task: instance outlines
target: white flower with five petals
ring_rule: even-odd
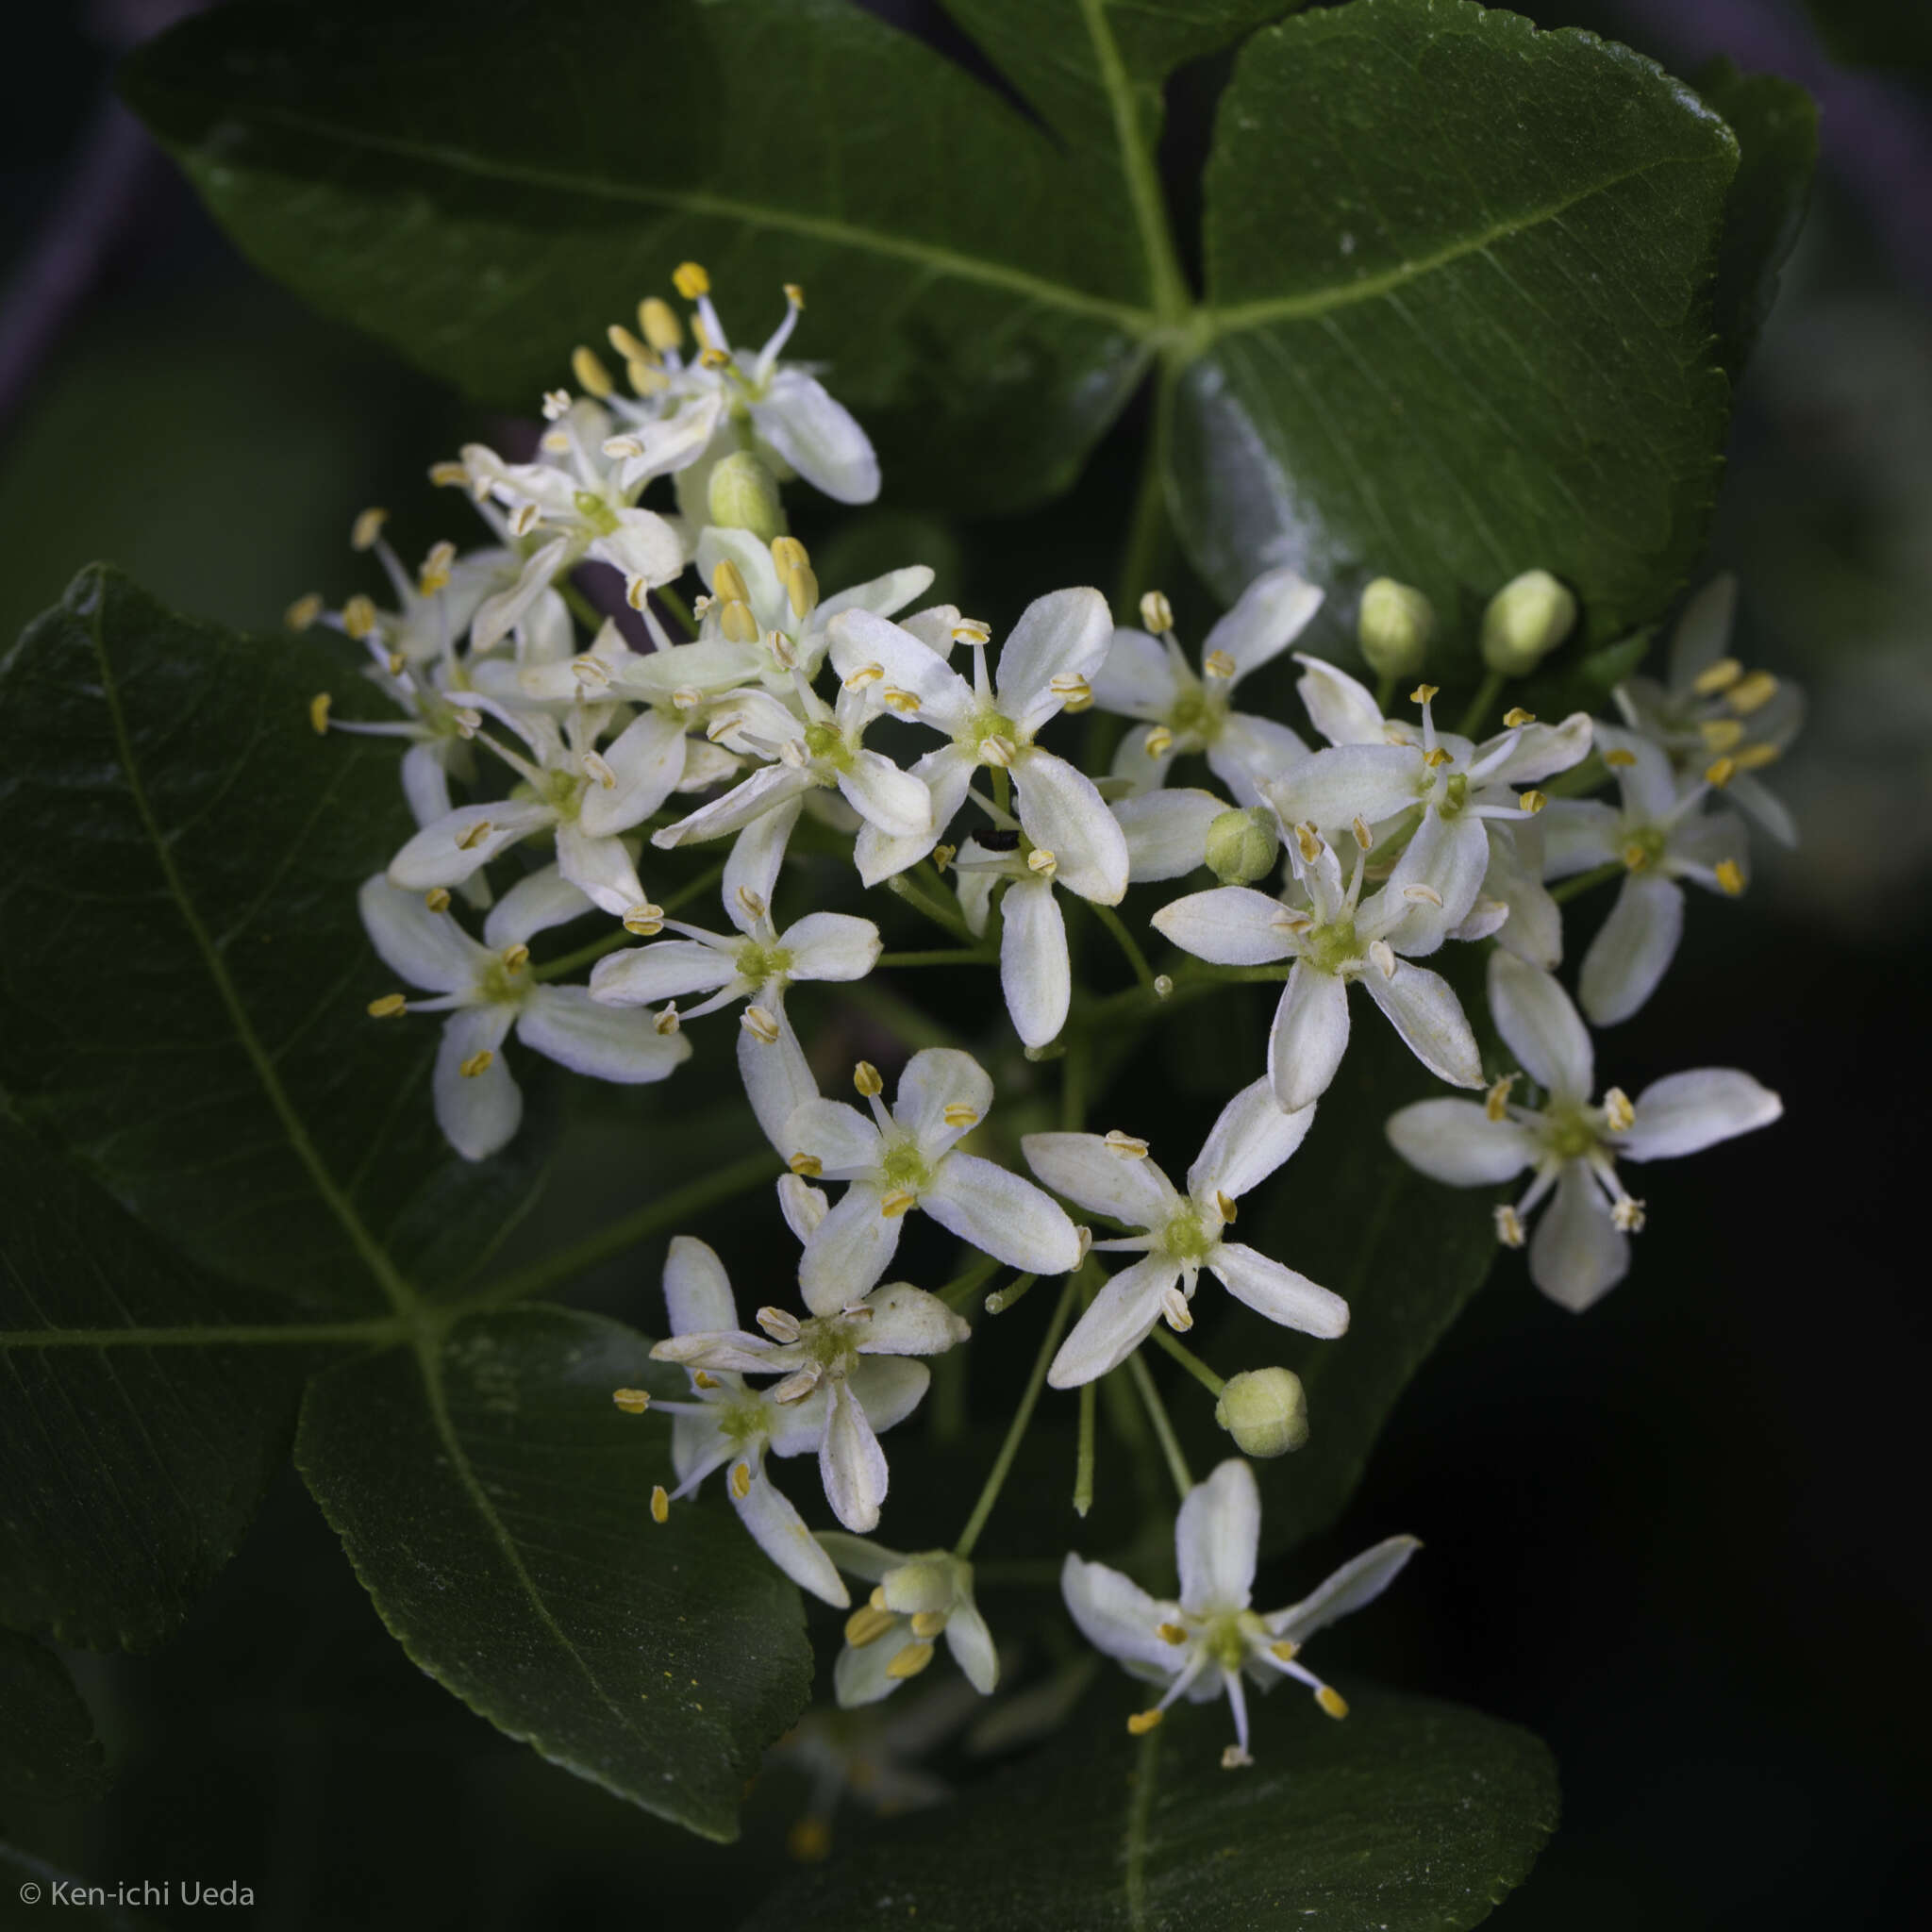
[[[943,1635],[952,1657],[974,1690],[988,1697],[998,1685],[998,1657],[991,1635],[974,1602],[972,1563],[949,1551],[938,1550],[908,1556],[887,1550],[865,1540],[833,1532],[822,1535],[820,1542],[841,1570],[875,1584],[868,1601],[845,1621],[845,1645],[835,1666],[835,1690],[839,1706],[849,1708],[877,1703],[927,1668],[935,1654],[935,1640]]]

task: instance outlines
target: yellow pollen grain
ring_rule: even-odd
[[[1157,1707],[1131,1714],[1126,1721],[1126,1727],[1130,1735],[1138,1737],[1143,1736],[1157,1727],[1163,1721],[1164,1713]]]
[[[668,1522],[669,1512],[669,1494],[661,1484],[653,1488],[650,1503],[650,1512],[654,1521],[660,1525]]]
[[[613,392],[614,385],[607,368],[594,352],[587,345],[579,344],[573,350],[572,370],[578,386],[587,393],[599,399],[608,397]]]
[[[684,337],[683,326],[675,310],[659,297],[650,296],[640,302],[638,312],[639,325],[647,343],[659,354],[676,350],[681,347]]]
[[[1316,1701],[1324,1713],[1337,1720],[1345,1718],[1348,1714],[1349,1707],[1341,1694],[1328,1686],[1323,1686],[1316,1693]]]
[[[1738,770],[1737,760],[1729,757],[1721,757],[1706,769],[1705,777],[1709,784],[1720,790],[1728,784]]]
[[[918,1674],[931,1663],[935,1653],[933,1644],[928,1641],[918,1641],[902,1647],[887,1666],[887,1676],[902,1680]]]
[[[318,692],[309,702],[308,711],[310,727],[319,736],[326,735],[333,698],[329,692]]]
[[[710,279],[705,268],[695,261],[686,260],[678,265],[674,272],[672,279],[678,294],[688,301],[694,301],[710,291]]]
[[[1521,707],[1512,707],[1504,716],[1503,723],[1506,728],[1518,729],[1535,722],[1535,714]]]
[[[458,1071],[461,1076],[469,1078],[479,1077],[493,1064],[495,1056],[492,1050],[484,1047],[460,1063]]]
[[[911,1620],[911,1627],[916,1637],[924,1640],[929,1640],[943,1632],[948,1620],[948,1612],[932,1610],[915,1613]]]
[[[1722,891],[1729,896],[1738,896],[1743,891],[1745,883],[1742,870],[1735,858],[1725,858],[1718,863],[1714,869],[1714,874]]]
[[[613,1391],[612,1399],[615,1406],[627,1414],[640,1414],[645,1412],[651,1400],[647,1391],[626,1387]]]
[[[1164,1622],[1157,1626],[1157,1634],[1162,1641],[1171,1645],[1178,1645],[1186,1642],[1188,1634],[1184,1625],[1169,1622]]]
[[[285,623],[290,629],[299,632],[311,627],[319,619],[325,607],[321,595],[311,592],[297,599],[289,605],[284,614]]]
[[[391,992],[369,1002],[366,1010],[370,1018],[384,1019],[397,1016],[405,1012],[407,1006],[406,996],[399,992]]]
[[[854,1648],[863,1648],[875,1641],[894,1625],[897,1620],[891,1612],[868,1604],[854,1611],[847,1619],[844,1627],[844,1637],[847,1643]]]
[[[1742,666],[1736,658],[1724,658],[1712,664],[1693,680],[1692,690],[1699,696],[1710,696],[1725,691],[1739,680],[1742,675]]]

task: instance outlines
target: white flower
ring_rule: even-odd
[[[1596,734],[1604,763],[1620,780],[1622,808],[1593,798],[1553,801],[1541,824],[1544,876],[1558,878],[1619,861],[1627,869],[1614,907],[1584,958],[1579,976],[1579,1001],[1593,1025],[1607,1026],[1628,1018],[1644,1006],[1663,977],[1679,944],[1685,908],[1680,877],[1735,897],[1747,883],[1748,840],[1743,823],[1734,813],[1700,810],[1712,787],[1707,777],[1679,777],[1662,747],[1637,734],[1600,724]]]
[[[1726,790],[1738,806],[1783,844],[1794,847],[1798,834],[1789,812],[1756,774],[1776,760],[1795,738],[1805,719],[1804,696],[1798,686],[1763,671],[1748,672],[1726,650],[1736,602],[1736,579],[1725,574],[1715,578],[1690,601],[1674,632],[1665,684],[1639,675],[1619,686],[1613,696],[1629,725],[1662,746],[1681,773],[1701,774],[1717,759],[1726,759],[1733,770]]]
[[[1184,1197],[1148,1156],[1146,1142],[1122,1134],[1037,1133],[1023,1138],[1028,1166],[1048,1187],[1079,1206],[1140,1233],[1094,1242],[1095,1251],[1137,1252],[1143,1257],[1108,1281],[1062,1344],[1048,1374],[1052,1387],[1070,1388],[1096,1379],[1126,1358],[1163,1316],[1176,1331],[1192,1327],[1191,1301],[1204,1266],[1240,1300],[1274,1323],[1329,1339],[1346,1332],[1349,1307],[1341,1298],[1246,1245],[1223,1239],[1235,1219],[1238,1200],[1279,1168],[1298,1147],[1313,1122],[1314,1108],[1283,1114],[1265,1078],[1241,1091],[1223,1109],[1189,1174]]]
[[[776,867],[767,841],[761,855],[741,841],[724,879],[724,907],[737,932],[724,935],[660,915],[649,908],[630,924],[638,930],[669,929],[686,937],[608,954],[592,970],[590,991],[596,1001],[614,1008],[643,1007],[693,994],[708,994],[700,1004],[675,1015],[678,1025],[741,1000],[749,1001],[737,1041],[740,1071],[758,1123],[781,1153],[788,1152],[782,1133],[795,1109],[818,1093],[785,1008],[788,987],[800,980],[851,982],[869,974],[882,948],[877,927],[869,920],[827,911],[809,914],[779,932],[769,913],[769,896]]]
[[[819,1450],[821,1474],[828,1503],[845,1527],[863,1534],[876,1526],[890,1474],[876,1433],[911,1411],[928,1385],[929,1374],[922,1362],[889,1359],[942,1353],[967,1338],[971,1329],[937,1297],[904,1283],[891,1283],[840,1307],[835,1298],[803,1320],[773,1306],[758,1311],[762,1336],[737,1329],[683,1333],[655,1344],[652,1357],[712,1374],[778,1374],[785,1378],[770,1391],[772,1401],[788,1406],[819,1394],[825,1404]]]
[[[891,837],[874,824],[860,832],[856,853],[863,881],[873,885],[924,858],[965,801],[975,770],[981,766],[1010,769],[1020,823],[1034,845],[1054,852],[1061,882],[1090,900],[1111,905],[1123,898],[1128,877],[1125,841],[1093,783],[1067,762],[1034,744],[1035,737],[1068,703],[1084,704],[1111,638],[1106,600],[1093,589],[1070,589],[1047,594],[1029,605],[1003,645],[996,677],[989,675],[983,626],[962,625],[974,654],[974,680],[969,685],[914,631],[860,609],[843,611],[830,624],[831,661],[846,682],[877,683],[893,695],[886,700],[899,715],[945,734],[950,742],[919,760],[912,772],[932,793],[931,831],[917,837]]]
[[[1478,745],[1458,734],[1438,733],[1431,709],[1437,688],[1424,683],[1410,694],[1422,708],[1421,725],[1385,718],[1361,683],[1321,659],[1300,656],[1307,672],[1297,685],[1310,716],[1331,744],[1265,788],[1285,824],[1308,823],[1330,838],[1359,824],[1375,829],[1376,843],[1388,843],[1416,813],[1440,829],[1441,859],[1433,882],[1443,895],[1451,925],[1465,926],[1455,937],[1479,938],[1504,924],[1500,907],[1536,934],[1524,950],[1545,956],[1561,932],[1557,913],[1535,873],[1520,863],[1509,830],[1542,808],[1542,794],[1515,789],[1570,768],[1589,754],[1592,723],[1580,711],[1555,726],[1541,725],[1521,709],[1509,712],[1503,732]],[[1494,904],[1479,907],[1479,893]]]
[[[383,962],[408,983],[437,996],[409,1002],[392,994],[372,1004],[375,1013],[449,1012],[432,1079],[436,1117],[450,1143],[468,1159],[480,1160],[507,1144],[520,1125],[523,1097],[499,1050],[513,1025],[521,1042],[576,1073],[628,1085],[662,1080],[691,1054],[688,1041],[658,1032],[649,1015],[616,1012],[597,1004],[582,987],[539,984],[530,970],[527,940],[538,931],[583,914],[590,902],[551,867],[520,880],[491,911],[479,944],[444,910],[432,910],[422,893],[398,889],[380,874],[363,882],[358,904],[365,929]]]
[[[1163,789],[1137,793],[1112,801],[1110,807],[1123,832],[1128,852],[1130,884],[1158,882],[1179,877],[1206,864],[1208,836],[1215,822],[1233,808],[1215,794],[1197,789]]]
[[[1362,983],[1417,1058],[1440,1077],[1468,1088],[1481,1085],[1480,1060],[1472,1032],[1453,990],[1439,974],[1408,962],[1441,946],[1451,916],[1434,878],[1445,850],[1440,824],[1426,817],[1418,827],[1385,886],[1366,901],[1359,901],[1365,856],[1358,851],[1352,879],[1344,891],[1336,854],[1306,825],[1298,826],[1289,843],[1290,859],[1307,904],[1288,904],[1247,887],[1220,888],[1179,898],[1154,915],[1155,926],[1182,949],[1216,963],[1245,967],[1294,960],[1270,1031],[1269,1072],[1276,1099],[1286,1111],[1298,1111],[1321,1097],[1339,1069],[1349,1037],[1348,985]]]
[[[1285,724],[1233,709],[1232,697],[1241,679],[1275,658],[1314,618],[1324,594],[1290,569],[1279,568],[1255,577],[1233,608],[1210,630],[1203,645],[1203,673],[1198,676],[1179,650],[1166,599],[1155,591],[1142,599],[1141,613],[1151,631],[1117,628],[1105,663],[1093,678],[1093,700],[1100,708],[1144,722],[1152,728],[1126,733],[1117,751],[1112,771],[1140,789],[1159,786],[1175,756],[1205,752],[1211,770],[1243,808],[1262,803],[1260,782],[1287,771],[1309,754],[1305,741]]]
[[[791,1504],[773,1484],[765,1469],[764,1456],[789,1457],[816,1452],[824,1434],[827,1395],[817,1390],[801,1401],[781,1404],[769,1390],[753,1389],[735,1371],[691,1369],[692,1401],[654,1401],[650,1407],[673,1415],[673,1460],[679,1486],[668,1496],[653,1496],[653,1513],[661,1521],[670,1504],[691,1495],[710,1473],[729,1464],[725,1489],[741,1519],[766,1555],[801,1588],[840,1607],[849,1607],[850,1597],[833,1564]],[[670,1242],[662,1284],[674,1337],[735,1331],[737,1319],[726,1270],[711,1247],[692,1237],[678,1236]],[[894,1373],[898,1365],[880,1365],[888,1370],[885,1385],[871,1389],[874,1427],[888,1428],[916,1406],[924,1383]]]
[[[970,1055],[955,1049],[929,1048],[913,1055],[903,1071],[891,1112],[884,1108],[877,1073],[862,1062],[854,1082],[870,1102],[872,1120],[846,1104],[815,1098],[792,1113],[781,1145],[798,1174],[849,1182],[846,1193],[808,1241],[799,1272],[807,1302],[820,1312],[850,1300],[880,1278],[895,1254],[905,1216],[916,1208],[974,1246],[1014,1268],[1038,1274],[1064,1274],[1079,1263],[1077,1232],[1063,1211],[1034,1184],[957,1146],[984,1119],[993,1099],[993,1083]]]
[[[998,1657],[991,1634],[974,1600],[972,1563],[941,1549],[906,1557],[860,1539],[829,1532],[819,1539],[837,1567],[875,1585],[866,1605],[854,1611],[845,1624],[845,1643],[835,1667],[835,1694],[842,1708],[877,1703],[928,1666],[935,1653],[934,1640],[942,1634],[957,1665],[982,1697],[992,1694],[998,1680]]]
[[[358,516],[351,542],[355,550],[374,553],[393,589],[396,608],[384,610],[365,595],[351,597],[340,612],[324,611],[310,599],[294,608],[308,622],[319,621],[367,645],[379,663],[399,658],[409,667],[451,660],[479,605],[487,596],[515,581],[521,571],[521,559],[514,548],[491,547],[458,556],[449,542],[434,545],[413,578],[381,532],[387,513],[371,508]]]
[[[1017,1033],[1027,1047],[1042,1047],[1057,1038],[1066,1020],[1071,1002],[1072,970],[1063,915],[1053,894],[1058,879],[1056,854],[1033,845],[1018,828],[980,831],[960,845],[954,860],[958,899],[970,930],[977,937],[986,931],[994,890],[1003,878],[1007,887],[1001,901],[1001,987]]]
[[[1490,1003],[1495,1025],[1524,1069],[1547,1095],[1541,1109],[1509,1103],[1512,1076],[1495,1084],[1484,1104],[1446,1099],[1421,1102],[1396,1112],[1387,1125],[1391,1142],[1415,1168],[1436,1179],[1458,1186],[1494,1186],[1527,1166],[1535,1169],[1534,1184],[1514,1206],[1496,1208],[1497,1236],[1509,1247],[1524,1244],[1525,1218],[1555,1189],[1554,1199],[1538,1224],[1529,1250],[1530,1277],[1544,1293],[1574,1311],[1584,1309],[1623,1278],[1629,1266],[1628,1234],[1643,1226],[1643,1204],[1629,1195],[1616,1172],[1618,1158],[1642,1161],[1688,1154],[1774,1122],[1783,1113],[1780,1098],[1740,1071],[1709,1068],[1669,1076],[1645,1087],[1634,1103],[1613,1087],[1593,1106],[1594,1060],[1588,1032],[1566,993],[1553,977],[1500,951],[1490,961]]]
[[[1249,1731],[1243,1677],[1268,1690],[1287,1676],[1309,1687],[1325,1714],[1340,1719],[1348,1713],[1342,1698],[1298,1661],[1298,1651],[1315,1632],[1378,1597],[1421,1544],[1411,1536],[1391,1537],[1342,1566],[1300,1603],[1269,1614],[1250,1608],[1259,1539],[1260,1501],[1251,1468],[1239,1458],[1225,1461],[1188,1494],[1174,1527],[1180,1599],[1155,1600],[1121,1572],[1068,1555],[1062,1570],[1062,1591],[1070,1612],[1088,1641],[1142,1680],[1166,1686],[1158,1704],[1127,1721],[1137,1736],[1153,1728],[1178,1696],[1201,1704],[1225,1693],[1232,1708],[1238,1741],[1222,1756],[1224,1769],[1249,1765]]]

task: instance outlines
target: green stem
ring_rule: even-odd
[[[1002,1266],[994,1257],[982,1257],[934,1293],[956,1311],[966,1306]]]
[[[1127,1365],[1180,1497],[1184,1502],[1192,1488],[1191,1474],[1158,1389],[1142,1357],[1137,1352],[1128,1358]]]
[[[1501,692],[1505,679],[1503,673],[1491,669],[1486,675],[1457,728],[1460,736],[1474,738],[1490,713]]]
[[[1156,379],[1151,431],[1143,454],[1127,539],[1117,581],[1114,608],[1119,622],[1136,622],[1141,593],[1158,586],[1152,581],[1166,565],[1171,530],[1166,495],[1166,476],[1176,376],[1172,366],[1164,361]]]
[[[1124,922],[1112,907],[1095,902],[1089,902],[1091,910],[1111,935],[1133,971],[1138,984],[1143,989],[1152,989],[1154,975],[1141,949]]]
[[[1007,1311],[1018,1304],[1036,1283],[1039,1277],[1032,1274],[1024,1274],[1015,1277],[1006,1288],[987,1297],[984,1310],[990,1315],[996,1315]]]
[[[1097,1385],[1093,1380],[1081,1385],[1079,1391],[1078,1441],[1073,1507],[1076,1514],[1084,1519],[1091,1508],[1094,1491],[1095,1454],[1095,1433]]]
[[[1556,903],[1563,904],[1602,884],[1607,883],[1625,874],[1628,869],[1621,860],[1614,860],[1565,880],[1551,888],[1550,896]]]
[[[1050,1321],[1026,1386],[999,1453],[973,1511],[955,1547],[954,1555],[963,1559],[969,1557],[1000,1493],[1031,1418],[1076,1292],[1076,1277],[1070,1275]]]
[[[1211,1394],[1218,1398],[1226,1383],[1161,1324],[1158,1324],[1150,1332],[1153,1340]]]
[[[993,800],[998,812],[1008,820],[1011,819],[1011,791],[1010,774],[1007,768],[995,765],[991,767]]]
[[[1396,679],[1393,671],[1385,671],[1378,677],[1375,691],[1375,702],[1378,710],[1386,719],[1395,692]]]
[[[978,936],[974,934],[963,918],[932,900],[903,872],[885,881],[887,888],[915,909],[969,946],[976,949],[980,943]]]
[[[907,968],[985,965],[997,963],[997,954],[981,948],[944,948],[939,949],[882,954],[874,963],[879,968]]]
[[[651,592],[691,638],[696,638],[699,626],[690,608],[681,595],[667,586],[658,586]]]
[[[558,587],[568,608],[580,624],[584,625],[594,636],[607,621],[606,616],[593,606],[579,588],[566,576]]]
[[[1060,1097],[1060,1126],[1063,1131],[1080,1131],[1085,1122],[1091,1064],[1090,1044],[1086,1034],[1076,1034],[1069,1041],[1061,1070]]]
[[[540,981],[548,981],[563,976],[634,941],[632,935],[621,928],[617,932],[591,942],[559,958],[535,967],[533,976]],[[709,891],[722,877],[724,867],[721,861],[708,867],[666,899],[658,909],[667,914],[680,910],[687,904]]]
[[[958,1036],[917,1006],[900,997],[876,976],[863,981],[845,984],[835,989],[846,1001],[871,1016],[912,1052],[928,1047],[958,1047]]]
[[[598,1263],[713,1207],[771,1182],[783,1170],[774,1154],[762,1150],[679,1188],[563,1249],[491,1283],[463,1306],[463,1313],[497,1307],[543,1291],[571,1279]]]

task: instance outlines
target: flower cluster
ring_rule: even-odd
[[[1359,598],[1358,640],[1379,691],[1316,654],[1295,656],[1305,730],[1254,708],[1242,685],[1303,639],[1325,595],[1289,568],[1263,572],[1189,655],[1166,597],[1148,591],[1129,627],[1091,587],[1048,589],[1004,631],[927,598],[934,574],[915,562],[857,586],[824,587],[783,507],[794,479],[844,505],[871,501],[880,474],[865,432],[808,372],[783,359],[805,300],[788,287],[784,320],[756,355],[734,350],[700,267],[673,277],[688,315],[654,296],[609,334],[626,387],[586,349],[524,455],[472,444],[432,475],[466,492],[488,532],[468,554],[441,541],[411,573],[367,511],[353,537],[387,572],[392,596],[292,609],[358,642],[394,722],[344,721],[318,695],[314,726],[402,739],[401,783],[418,829],[360,891],[370,941],[400,981],[369,1012],[445,1014],[433,1103],[451,1145],[475,1161],[507,1145],[522,1116],[508,1038],[594,1079],[664,1081],[692,1056],[686,1028],[736,1008],[738,1068],[750,1109],[785,1165],[778,1203],[798,1245],[794,1285],[741,1329],[722,1262],[701,1241],[674,1240],[662,1279],[670,1330],[653,1353],[687,1374],[689,1400],[619,1399],[671,1413],[675,1485],[650,1499],[658,1521],[715,1471],[758,1545],[807,1591],[850,1609],[842,1571],[874,1587],[848,1620],[835,1683],[841,1704],[872,1704],[931,1664],[941,1636],[975,1690],[992,1692],[1000,1661],[975,1600],[970,1549],[1010,1457],[958,1545],[904,1555],[870,1543],[890,1487],[882,1438],[921,1403],[933,1357],[969,1340],[960,1307],[997,1267],[1068,1282],[1033,1385],[1013,1411],[1016,1441],[1044,1384],[1077,1389],[1123,1369],[1156,1330],[1179,1354],[1204,1272],[1271,1324],[1334,1341],[1349,1327],[1343,1299],[1232,1233],[1240,1205],[1314,1133],[1365,995],[1433,1079],[1481,1098],[1422,1098],[1387,1123],[1397,1155],[1457,1187],[1534,1178],[1494,1219],[1544,1293],[1580,1310],[1624,1275],[1643,1213],[1619,1165],[1688,1153],[1776,1119],[1779,1101],[1741,1072],[1708,1069],[1596,1096],[1591,1033],[1638,1012],[1669,969],[1685,916],[1683,879],[1734,896],[1748,879],[1747,816],[1785,840],[1792,828],[1760,776],[1799,726],[1797,693],[1726,656],[1731,586],[1707,587],[1678,624],[1667,678],[1620,687],[1615,719],[1501,709],[1504,681],[1532,672],[1574,621],[1570,593],[1541,571],[1499,590],[1481,628],[1488,677],[1458,729],[1438,718],[1439,687],[1417,680],[1434,622],[1421,592],[1383,578]],[[1061,1130],[999,1139],[993,1077],[961,1047],[914,1052],[888,1107],[881,1074],[859,1062],[856,1107],[821,1093],[830,1043],[802,1040],[789,1003],[798,985],[858,986],[890,960],[875,921],[845,908],[882,887],[950,934],[960,967],[995,965],[1014,1036],[1035,1060],[1081,1027],[1069,917],[1108,932],[1135,969],[1140,1015],[1255,977],[1280,984],[1264,1062],[1249,1065],[1178,1187],[1135,1122],[1091,1131],[1075,1090]],[[1343,1702],[1297,1660],[1308,1635],[1388,1585],[1416,1544],[1391,1538],[1286,1611],[1250,1609],[1260,1503],[1252,1470],[1237,1458],[1186,1491],[1176,1533],[1178,1590],[1158,1598],[1106,1565],[1066,1557],[1065,1604],[1091,1641],[1164,1690],[1139,1730],[1178,1698],[1228,1697],[1238,1737],[1224,1762],[1249,1762],[1245,1686],[1296,1679],[1337,1717]],[[1291,1374],[1256,1366],[1224,1385],[1199,1362],[1237,1445],[1258,1457],[1296,1446],[1308,1427]],[[915,1210],[986,1259],[956,1293],[885,1280]],[[767,1465],[811,1451],[841,1533],[813,1534]],[[1620,887],[1566,993],[1563,899],[1614,878]],[[1446,961],[1470,946],[1487,956],[1488,1019],[1508,1058],[1489,1059]],[[602,922],[591,944],[540,964],[531,941],[575,921]],[[1134,921],[1116,911],[1133,886],[1172,888]],[[1184,955],[1157,975],[1141,949],[1152,933]]]

